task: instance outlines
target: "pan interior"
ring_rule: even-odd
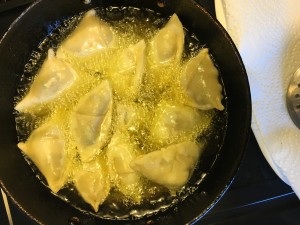
[[[177,204],[193,194],[196,190],[201,192],[202,183],[205,178],[210,172],[214,164],[217,160],[225,138],[228,120],[227,111],[227,102],[226,91],[222,79],[222,73],[220,73],[220,83],[223,84],[223,103],[225,107],[224,111],[215,112],[213,125],[209,129],[198,137],[198,142],[205,142],[205,150],[188,184],[179,191],[176,196],[170,196],[167,190],[161,189],[161,191],[145,201],[140,205],[131,204],[130,202],[121,202],[117,200],[119,198],[118,194],[113,195],[106,200],[100,207],[99,212],[95,213],[88,204],[83,201],[78,194],[72,183],[68,183],[62,190],[58,192],[57,196],[79,210],[92,214],[100,218],[109,219],[135,219],[151,215],[175,206]],[[74,29],[82,17],[83,13],[81,13],[63,20],[59,20],[50,26],[51,31],[45,40],[41,40],[40,45],[36,47],[32,53],[30,58],[25,66],[23,74],[18,77],[17,84],[18,89],[15,98],[15,102],[18,102],[25,93],[41,65],[46,57],[47,50],[50,48],[57,49],[62,40]],[[132,7],[110,7],[108,8],[97,8],[98,15],[112,26],[122,21],[140,26],[146,29],[157,29],[163,26],[166,22],[168,18],[152,11],[147,9],[140,9]],[[16,113],[17,132],[19,141],[25,141],[28,137],[32,130],[36,128],[34,125],[37,118],[31,118],[26,115]],[[182,59],[185,60],[207,45],[201,40],[201,36],[192,33],[187,26],[185,40],[185,52]],[[40,180],[43,185],[48,186],[45,180],[31,161],[31,160],[24,156],[34,172]],[[29,119],[32,123],[27,123]]]

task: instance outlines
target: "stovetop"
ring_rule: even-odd
[[[217,204],[196,224],[209,225],[249,225],[256,224],[289,225],[296,225],[300,224],[299,220],[300,216],[300,201],[289,186],[280,180],[268,164],[263,156],[252,132],[251,133],[249,142],[244,159],[236,176],[230,187]],[[33,0],[0,0],[0,37],[2,37],[10,25]],[[15,225],[37,225],[26,215],[8,198],[7,202],[0,199],[0,225],[9,225],[10,220],[7,214],[7,209],[9,209],[11,216],[11,222]],[[214,16],[214,7],[213,0],[196,0],[201,4]],[[5,206],[6,202],[9,205]]]

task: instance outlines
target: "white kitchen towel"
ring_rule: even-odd
[[[252,100],[252,129],[263,153],[268,162],[281,179],[291,186],[300,199],[300,130],[295,126],[290,118],[286,108],[285,98],[290,78],[300,65],[300,0],[215,0],[217,17],[230,34],[238,49],[245,65],[249,80]]]

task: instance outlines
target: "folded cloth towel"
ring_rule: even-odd
[[[300,132],[289,117],[286,107],[285,98],[290,78],[300,65],[300,0],[215,0],[216,10],[217,17],[230,34],[240,53],[246,68],[249,80],[252,100],[253,117],[252,122],[252,129],[263,153],[268,162],[281,179],[291,186],[300,199]]]

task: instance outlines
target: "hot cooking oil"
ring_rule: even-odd
[[[67,149],[68,155],[71,159],[70,171],[77,169],[81,163],[75,142],[70,134],[70,117],[74,108],[82,97],[104,80],[108,79],[111,83],[122,82],[122,80],[111,76],[116,70],[115,66],[122,51],[131,44],[135,44],[144,39],[146,43],[146,55],[149,56],[149,43],[159,29],[166,23],[167,19],[149,10],[142,10],[134,8],[113,8],[97,9],[98,15],[112,27],[115,36],[114,45],[106,50],[83,57],[73,55],[67,52],[60,52],[64,58],[77,73],[75,84],[61,94],[57,99],[37,106],[23,113],[16,114],[17,131],[19,140],[26,140],[32,131],[44,123],[49,121],[58,125],[62,130],[67,143]],[[151,134],[151,130],[155,125],[159,107],[166,102],[171,105],[184,104],[186,100],[182,93],[179,79],[184,64],[190,56],[195,55],[203,46],[192,32],[185,30],[185,50],[183,60],[179,63],[156,65],[147,56],[144,75],[138,97],[127,98],[123,93],[113,93],[113,112],[112,133],[120,130],[115,119],[118,105],[135,106],[139,112],[135,118],[136,122],[128,129],[120,131],[129,133],[131,142],[138,148],[137,154],[143,154],[161,149],[165,144],[177,143],[183,140],[193,140],[206,135],[224,135],[219,131],[213,130],[215,120],[221,121],[224,126],[226,122],[225,114],[217,113],[213,110],[205,111],[195,110],[199,116],[197,124],[190,133],[174,136],[171,142],[163,143]],[[155,213],[172,205],[190,193],[188,184],[182,192],[180,197],[171,195],[167,189],[142,178],[142,185],[136,190],[131,190],[132,196],[125,196],[117,190],[112,189],[106,201],[100,206],[100,210],[96,215],[103,218],[117,218],[121,219],[138,218],[148,214]],[[25,67],[24,73],[20,78],[18,89],[18,94],[15,99],[16,102],[20,101],[28,91],[31,83],[46,57],[48,48],[59,49],[60,44],[78,23],[82,17],[81,14],[60,22],[61,26],[53,30],[33,53],[31,58]],[[59,192],[58,196],[81,210],[90,210],[89,206],[77,197],[76,191],[72,184],[72,172],[70,172],[70,181],[63,190]],[[106,170],[108,166],[105,154],[107,146],[100,151],[99,159]],[[221,143],[223,138],[217,139]]]

